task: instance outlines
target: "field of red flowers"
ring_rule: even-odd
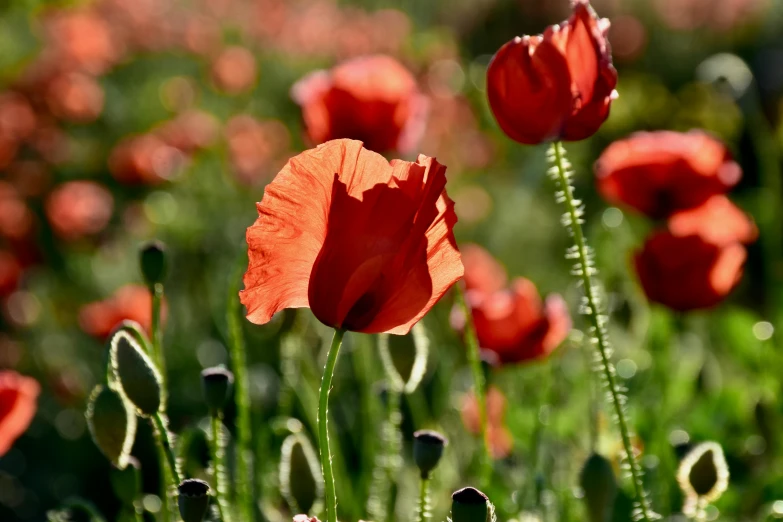
[[[760,522],[783,518],[783,27],[783,4],[774,0],[162,0],[17,0],[0,3],[0,521],[235,522],[606,522]]]

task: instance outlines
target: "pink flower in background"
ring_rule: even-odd
[[[64,240],[73,240],[100,232],[105,228],[111,217],[113,209],[113,196],[102,184],[90,181],[70,181],[62,184],[55,188],[47,199],[45,207],[47,217],[54,232]]]
[[[427,102],[419,90],[414,77],[405,67],[392,57],[381,55],[356,58],[345,62],[328,71],[315,71],[297,82],[292,89],[292,97],[300,105],[308,138],[312,143],[317,144],[340,138],[348,138],[362,141],[365,147],[376,152],[386,152],[390,151],[409,152],[418,144],[425,124]]]

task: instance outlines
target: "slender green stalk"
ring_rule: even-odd
[[[430,481],[430,477],[422,477],[420,483],[420,487],[417,514],[417,522],[426,522],[431,519],[430,506],[429,485]]]
[[[490,449],[488,444],[487,433],[486,383],[480,357],[480,348],[473,321],[472,313],[468,305],[461,284],[455,284],[458,302],[465,318],[464,336],[467,347],[467,355],[472,373],[474,384],[474,391],[478,405],[480,433],[482,448],[480,482],[486,488],[491,477],[492,470]]]
[[[580,201],[575,199],[570,179],[569,164],[565,158],[563,145],[559,142],[554,142],[550,150],[550,158],[554,167],[549,171],[557,185],[556,199],[564,205],[566,211],[563,217],[563,222],[573,238],[574,246],[568,249],[567,258],[576,260],[573,273],[577,276],[585,294],[580,308],[590,323],[590,339],[597,349],[602,372],[614,410],[633,484],[638,518],[645,522],[658,518],[651,508],[643,486],[641,469],[635,454],[624,409],[625,397],[621,395],[617,382],[615,370],[611,360],[611,349],[606,328],[607,318],[602,312],[599,298],[593,278],[597,273],[592,261],[592,255],[586,242],[582,228],[582,218],[584,210]]]
[[[211,416],[211,428],[210,445],[213,475],[213,479],[215,490],[215,497],[222,522],[232,522],[233,518],[230,506],[228,502],[227,484],[224,441],[221,432],[222,428],[221,413]]]
[[[162,346],[161,309],[164,292],[164,288],[161,283],[157,283],[151,288],[152,294],[152,305],[151,328],[152,340],[151,338],[152,353],[152,357],[158,368],[162,378],[164,391],[166,382],[166,366]]]
[[[154,426],[155,437],[157,442],[162,449],[169,468],[171,472],[171,476],[172,480],[170,484],[175,488],[179,485],[182,480],[173,450],[170,438],[170,434],[167,427],[167,422],[162,414],[159,412],[150,418]]]
[[[237,462],[236,475],[237,479],[236,490],[240,519],[244,522],[254,521],[253,480],[253,455],[251,447],[252,432],[251,427],[249,386],[248,378],[246,350],[240,322],[240,303],[238,297],[239,285],[244,265],[245,255],[241,255],[236,267],[230,287],[227,308],[227,318],[229,338],[230,353],[235,381],[235,392],[237,436]]]
[[[328,402],[332,379],[345,330],[336,329],[329,349],[322,379],[319,397],[319,404],[317,421],[319,437],[319,447],[323,478],[324,478],[326,507],[326,522],[337,522],[337,502],[334,478],[332,468],[328,431]]]

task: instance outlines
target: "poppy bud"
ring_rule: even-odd
[[[140,265],[142,274],[145,281],[149,287],[153,287],[155,284],[162,283],[167,271],[166,249],[164,244],[159,241],[155,240],[147,243],[140,249]]]
[[[580,474],[580,485],[584,491],[584,497],[590,522],[606,522],[611,520],[617,489],[617,484],[611,463],[601,455],[593,453],[586,460]]]
[[[115,333],[110,342],[110,360],[115,375],[125,395],[142,415],[151,416],[158,412],[162,407],[161,392],[161,378],[157,368],[149,357],[141,348],[135,339],[127,332],[121,330]]]
[[[292,512],[308,513],[321,511],[324,492],[324,486],[318,458],[309,440],[302,433],[295,433],[287,437],[283,443],[281,450],[280,475],[280,487],[281,493]]]
[[[682,511],[687,515],[694,513],[698,506],[717,500],[728,488],[729,472],[723,451],[720,445],[714,442],[706,442],[696,446],[688,452],[682,460],[678,469],[677,480],[685,496],[685,505]]]
[[[201,374],[202,388],[205,402],[212,415],[223,409],[228,398],[234,378],[233,373],[223,367],[216,367],[203,370]]]
[[[95,387],[89,399],[86,412],[86,419],[93,440],[102,453],[121,470],[128,465],[129,454],[135,438],[137,421],[135,413],[119,392],[109,387],[101,385]]]
[[[492,510],[488,497],[480,491],[471,487],[466,487],[457,491],[452,494],[452,522],[488,522],[491,520]]]
[[[206,514],[209,502],[209,487],[206,481],[195,479],[186,479],[179,484],[178,489],[178,503],[179,509],[183,522],[202,522]]]
[[[110,479],[113,489],[118,498],[126,505],[132,505],[135,500],[139,497],[141,490],[140,464],[138,460],[132,456],[127,458],[127,466],[123,469],[117,468],[111,469]]]
[[[448,443],[447,439],[441,434],[437,432],[428,430],[421,430],[414,433],[413,454],[414,460],[421,473],[422,479],[427,479],[439,462],[442,456],[445,447]]]

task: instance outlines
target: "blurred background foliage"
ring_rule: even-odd
[[[44,387],[32,427],[0,461],[0,520],[43,520],[46,512],[77,496],[91,501],[112,521],[119,505],[108,480],[110,466],[89,439],[83,414],[86,397],[99,375],[108,323],[121,316],[149,322],[148,299],[127,284],[140,284],[136,249],[145,240],[158,237],[168,243],[172,269],[166,284],[167,316],[164,342],[169,378],[169,417],[188,454],[188,475],[203,476],[206,455],[199,369],[228,361],[226,307],[244,251],[244,231],[254,220],[263,188],[290,156],[306,148],[299,110],[288,94],[292,84],[306,73],[361,54],[390,53],[411,69],[432,104],[420,151],[448,165],[449,194],[457,203],[457,239],[482,244],[506,265],[510,275],[530,278],[543,293],[560,292],[575,309],[579,296],[563,254],[568,244],[547,177],[545,147],[520,147],[504,137],[491,118],[483,90],[486,65],[497,47],[517,34],[534,34],[568,16],[567,0],[355,0],[115,0],[77,1],[5,0],[0,3],[0,234],[2,238],[0,366],[36,377]],[[596,11],[612,20],[610,35],[620,82],[610,118],[594,138],[567,147],[577,171],[576,186],[587,205],[587,225],[610,306],[618,372],[628,390],[629,408],[654,505],[663,513],[678,512],[683,502],[674,478],[678,458],[689,443],[715,439],[724,446],[731,471],[730,490],[708,514],[711,520],[764,520],[783,516],[783,462],[780,334],[783,318],[780,151],[783,146],[783,5],[777,0],[595,0]],[[726,303],[711,311],[678,315],[645,302],[628,260],[650,227],[644,219],[604,205],[594,191],[591,164],[608,143],[636,130],[705,128],[727,142],[745,173],[732,198],[758,221],[762,239],[751,247],[743,282]],[[621,446],[607,412],[592,413],[599,397],[581,336],[576,330],[548,361],[496,370],[490,380],[506,397],[505,423],[514,440],[511,455],[497,462],[489,494],[501,520],[523,520],[526,512],[547,521],[582,520],[578,473],[592,445],[616,464]],[[243,325],[249,349],[259,503],[270,522],[291,518],[279,491],[278,467],[283,439],[293,430],[313,436],[325,330],[306,310],[281,314],[268,326]],[[411,432],[424,427],[442,430],[452,440],[433,484],[435,520],[446,518],[449,492],[475,478],[478,442],[464,427],[460,412],[471,383],[461,340],[449,325],[450,295],[424,321],[430,346],[427,370],[419,387],[402,400],[403,465],[396,493],[396,515],[401,521],[413,517],[416,472],[410,462]],[[374,338],[349,333],[331,398],[341,518],[363,518],[384,411],[383,373]],[[159,508],[157,465],[148,427],[142,422],[133,453],[142,462],[147,518]],[[391,350],[400,360],[413,351],[411,339],[395,339]],[[629,520],[630,501],[621,494],[614,520]],[[726,57],[704,63],[722,52],[739,56],[748,69]],[[67,183],[78,179],[92,184],[58,192]]]

